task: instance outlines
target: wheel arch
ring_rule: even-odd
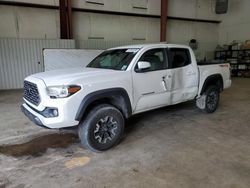
[[[128,94],[126,90],[122,88],[112,88],[110,89],[106,89],[93,92],[84,97],[82,101],[81,102],[76,115],[75,120],[80,121],[84,118],[89,111],[95,106],[99,104],[110,104],[117,108],[122,112],[123,116],[127,118],[131,116],[132,114],[132,109],[130,100]]]
[[[219,86],[217,87],[221,90],[219,91],[222,91],[224,87],[223,78],[221,74],[214,74],[209,76],[208,76],[204,82],[201,90],[200,94],[204,93],[207,88],[212,85],[214,85]]]

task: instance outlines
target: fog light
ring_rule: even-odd
[[[53,114],[55,117],[58,116],[58,112],[55,108],[53,111]]]
[[[54,108],[46,108],[45,110],[41,112],[42,115],[47,118],[57,117],[58,115],[58,109]]]

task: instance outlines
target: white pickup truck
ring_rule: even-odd
[[[219,95],[222,90],[231,86],[230,68],[229,64],[209,64],[197,65],[196,59],[191,48],[187,46],[161,43],[155,44],[136,45],[119,47],[106,50],[98,56],[91,62],[86,67],[45,72],[32,75],[24,79],[24,102],[21,107],[25,115],[37,125],[49,128],[63,128],[77,126],[79,135],[82,145],[94,151],[103,151],[108,149],[118,143],[123,133],[124,127],[124,120],[135,114],[162,107],[179,103],[190,100],[196,100],[197,107],[208,113],[212,113],[217,109],[219,101]]]

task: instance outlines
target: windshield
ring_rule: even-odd
[[[87,65],[87,67],[96,68],[110,69],[117,70],[121,70],[125,71],[129,65],[133,58],[139,50],[138,48],[129,48],[125,49],[117,49],[105,51],[98,56],[92,61]]]

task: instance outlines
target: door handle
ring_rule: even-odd
[[[168,90],[166,78],[169,79],[171,78],[171,75],[165,75],[167,76],[163,76],[162,79],[162,84],[164,91],[167,91]]]
[[[163,79],[162,82],[162,84],[164,91],[167,91],[167,85],[165,79]]]

